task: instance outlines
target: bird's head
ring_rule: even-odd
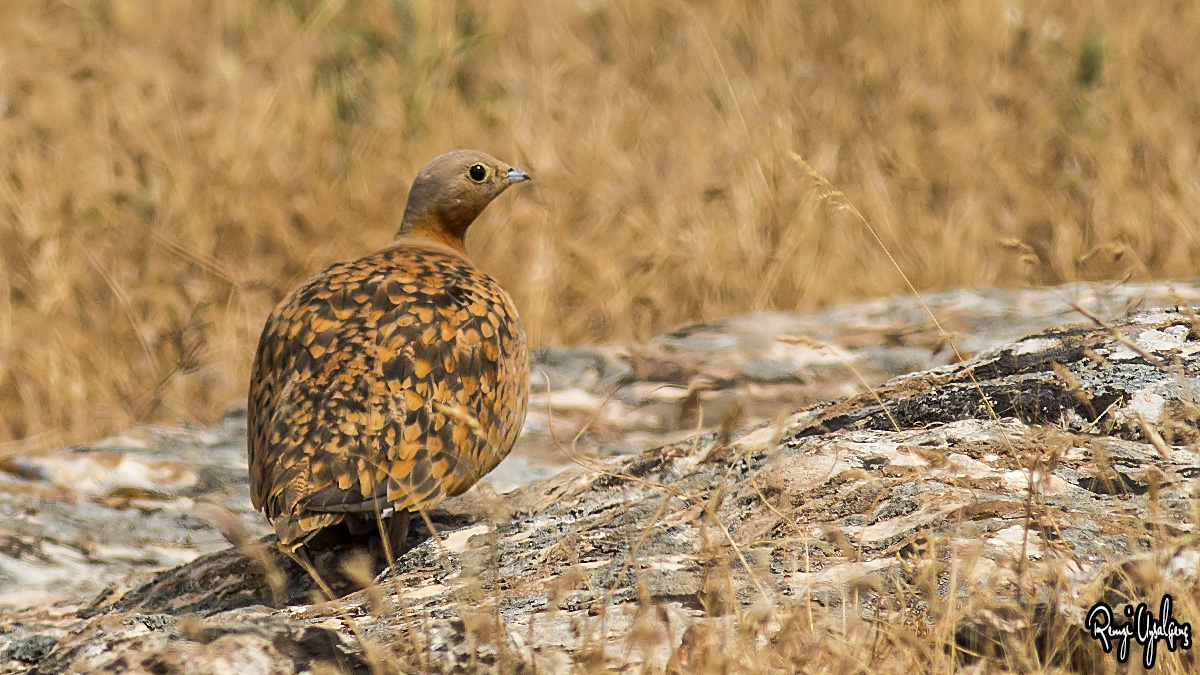
[[[513,167],[485,153],[474,150],[456,150],[436,157],[425,165],[417,175],[411,187],[399,235],[422,237],[440,242],[462,251],[464,237],[468,228],[489,203],[512,184],[530,179],[530,175],[521,169]]]

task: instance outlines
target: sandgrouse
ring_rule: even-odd
[[[496,281],[472,265],[464,249],[464,233],[484,208],[510,185],[530,179],[528,174],[479,151],[459,150],[439,156],[424,166],[413,182],[397,239],[387,248],[358,260],[333,265],[292,291],[271,313],[260,337],[248,395],[248,458],[252,503],[273,523],[282,549],[293,554],[321,530],[342,522],[357,532],[376,529],[375,517],[384,518],[392,556],[399,554],[411,514],[431,508],[444,497],[461,494],[492,469],[512,450],[526,415],[529,385],[527,340],[512,300]]]

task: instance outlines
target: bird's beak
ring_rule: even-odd
[[[514,167],[509,170],[506,175],[507,178],[510,183],[514,183],[531,180],[531,176],[525,171],[519,168]]]

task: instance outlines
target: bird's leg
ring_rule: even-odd
[[[347,518],[343,521],[351,535],[356,536],[361,536],[375,529],[375,524],[372,518],[359,516],[358,514],[347,514]]]
[[[387,540],[385,550],[385,565],[390,566],[400,556],[407,536],[410,514],[407,510],[395,512],[389,520],[387,531]]]

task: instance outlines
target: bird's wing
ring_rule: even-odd
[[[298,289],[271,316],[261,338],[250,391],[250,468],[253,502],[272,518],[311,519],[315,529],[340,520],[327,515],[391,508],[414,511],[430,508],[445,495],[462,493],[510,451],[524,419],[528,382],[528,356],[524,335],[511,301],[494,281],[457,256],[418,249],[392,249],[363,260],[334,267]]]

